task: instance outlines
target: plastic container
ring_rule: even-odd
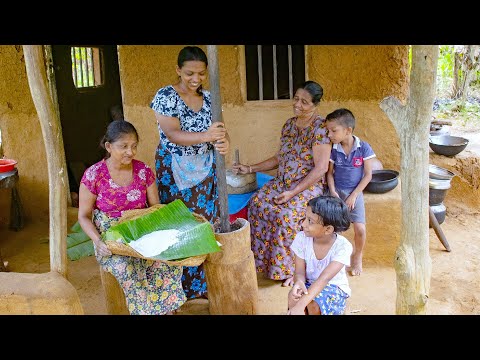
[[[14,170],[15,166],[17,163],[18,162],[12,159],[0,159],[0,173],[7,172]]]
[[[242,218],[248,220],[248,207],[246,206],[241,209],[241,210],[234,214],[230,214],[229,216],[229,220],[232,224],[237,218]]]

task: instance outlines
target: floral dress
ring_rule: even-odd
[[[218,196],[216,166],[216,161],[212,145],[208,143],[195,144],[190,146],[183,146],[170,142],[157,122],[160,137],[160,141],[155,154],[156,182],[158,187],[160,203],[169,203],[177,199],[181,199],[191,211],[203,216],[212,223],[218,218]],[[178,118],[180,122],[181,131],[198,132],[203,132],[208,130],[212,123],[211,102],[209,91],[203,90],[203,106],[198,112],[193,111],[182,99],[173,86],[169,85],[158,90],[151,103],[150,107],[161,115]],[[185,267],[183,272],[182,283],[187,298],[207,297],[207,286],[203,265],[193,267]]]
[[[325,175],[318,181],[283,204],[278,205],[274,203],[273,198],[283,192],[294,188],[315,167],[312,146],[331,143],[326,134],[326,127],[324,118],[318,117],[308,126],[302,129],[297,127],[295,123],[296,117],[287,120],[282,129],[281,136],[281,147],[278,155],[279,165],[276,177],[267,182],[263,187],[253,194],[248,205],[248,217],[251,227],[251,244],[255,259],[255,264],[257,272],[265,273],[268,278],[276,280],[282,280],[294,275],[294,263],[293,254],[290,247],[297,233],[301,228],[301,221],[306,215],[306,208],[309,200],[324,193],[327,185]]]
[[[171,266],[159,261],[155,261],[120,255],[102,256],[96,255],[97,260],[104,271],[110,272],[118,281],[124,292],[129,312],[133,315],[144,315],[165,314],[180,307],[186,300],[181,284],[182,266]],[[146,164],[137,160],[132,160],[133,172],[133,180],[131,184],[123,187],[116,184],[110,176],[105,159],[88,168],[85,172],[81,181],[91,193],[97,196],[93,216],[93,222],[100,234],[108,230],[111,226],[116,224],[125,210],[147,208],[147,189],[155,180],[153,172]]]

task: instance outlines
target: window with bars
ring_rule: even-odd
[[[304,45],[245,45],[246,80],[247,88],[247,101],[262,100],[293,99],[295,89],[305,81],[305,58]]]
[[[73,82],[74,82],[76,88],[82,88],[95,87],[103,85],[102,60],[102,56],[101,49],[90,47],[71,47],[72,71]]]

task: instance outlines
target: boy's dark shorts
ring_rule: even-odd
[[[354,208],[350,213],[350,218],[352,223],[361,223],[366,224],[365,215],[365,210],[363,192],[357,196]],[[345,190],[337,189],[336,190],[341,199],[345,201],[350,194],[353,190],[349,192]]]

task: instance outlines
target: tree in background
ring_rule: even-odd
[[[454,45],[454,69],[453,73],[452,98],[464,101],[469,94],[470,87],[473,82],[477,82],[479,77],[480,63],[480,45]]]

